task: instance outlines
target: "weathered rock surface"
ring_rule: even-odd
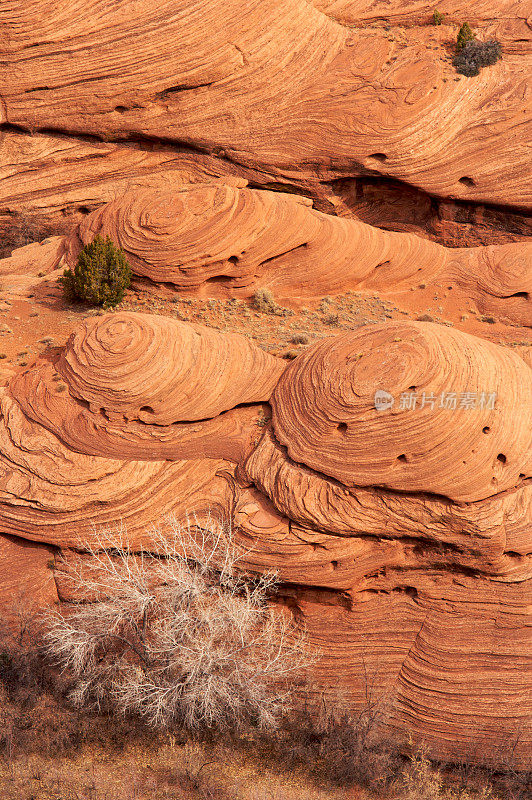
[[[28,0],[11,0],[3,5],[1,18],[4,68],[0,85],[3,124],[45,133],[51,130],[123,140],[145,138],[187,146],[288,179],[291,173],[315,182],[370,172],[383,174],[420,187],[431,194],[530,208],[530,162],[527,146],[530,122],[525,44],[530,39],[524,12],[509,10],[510,17],[522,14],[521,31],[504,59],[471,82],[456,77],[447,52],[448,26],[393,30],[348,28],[303,0],[261,0],[243,5],[237,0],[192,4],[179,0],[164,0],[156,6],[146,0],[112,6],[93,0],[73,10],[71,1],[41,3],[38,16]]]
[[[492,313],[516,324],[532,326],[532,242],[466,249],[448,249],[412,234],[383,231],[355,220],[335,217],[314,210],[307,198],[219,183],[164,192],[149,190],[129,192],[88,215],[68,242],[68,261],[73,266],[81,248],[98,234],[110,237],[125,250],[135,273],[156,282],[173,283],[177,288],[207,293],[217,290],[233,295],[250,296],[258,286],[270,287],[279,298],[319,296],[355,288],[404,291],[420,281],[448,290],[450,285],[468,300],[476,302],[483,313]]]
[[[52,570],[53,562],[53,548],[46,545],[36,545],[23,538],[9,537],[1,533],[0,538],[0,633],[2,629],[2,623],[18,616],[22,622],[28,618],[36,608],[57,602],[57,591]]]
[[[46,545],[66,551],[119,526],[134,547],[149,546],[151,524],[195,515],[200,525],[208,516],[233,522],[250,570],[278,569],[285,601],[306,624],[311,642],[323,652],[314,677],[326,693],[341,686],[356,709],[363,706],[368,694],[386,708],[388,730],[398,737],[411,730],[441,757],[459,757],[478,743],[478,759],[496,758],[499,749],[511,741],[514,763],[523,765],[530,742],[528,730],[527,616],[532,585],[531,371],[527,363],[507,349],[435,324],[407,322],[368,326],[314,345],[287,366],[244,340],[153,315],[117,312],[86,320],[63,349],[52,351],[12,378],[0,396],[0,558],[5,552],[6,575],[0,582],[4,594],[17,580],[52,602]],[[414,386],[416,394],[476,392],[476,407],[375,410],[374,392],[381,387],[396,395]],[[7,567],[16,547],[28,547],[15,568]],[[482,391],[497,393],[493,405],[479,404]],[[69,585],[58,585],[61,599],[69,600]]]
[[[2,468],[0,520],[4,531],[55,544],[75,544],[95,526],[111,526],[121,520],[131,537],[144,536],[155,515],[182,514],[218,505],[226,516],[231,502],[234,465],[225,459],[239,460],[250,451],[263,413],[260,403],[268,400],[286,363],[265,353],[242,336],[218,334],[210,329],[144,314],[115,313],[87,320],[71,338],[63,352],[37,362],[35,366],[15,376],[1,398],[0,453]]]
[[[58,373],[67,383],[72,394],[111,418],[122,415],[125,419],[160,425],[212,418],[239,405],[268,400],[285,366],[284,362],[269,355],[244,337],[236,334],[222,334],[203,326],[195,326],[146,314],[120,313],[87,320],[78,332],[74,333],[57,363]]]
[[[279,565],[284,579],[291,582],[310,583],[347,590],[366,575],[393,565],[430,566],[434,560],[450,569],[457,568],[480,570],[501,580],[522,580],[532,577],[532,562],[530,554],[530,523],[532,512],[532,487],[529,483],[517,489],[478,502],[458,504],[444,498],[425,494],[402,494],[375,487],[348,487],[291,460],[269,429],[244,464],[244,475],[268,496],[281,514],[292,521],[292,535],[277,531],[257,542],[258,553],[266,552],[269,566]]]
[[[150,525],[171,515],[232,521],[250,570],[278,569],[284,598],[322,653],[314,676],[326,693],[340,686],[356,710],[373,701],[385,707],[387,728],[400,740],[410,731],[437,756],[525,764],[532,744],[529,659],[532,594],[532,361],[524,340],[532,321],[530,231],[531,190],[529,56],[532,49],[529,12],[523,0],[502,0],[495,12],[487,0],[440,0],[447,24],[428,25],[434,6],[420,0],[363,3],[359,0],[180,0],[105,2],[4,0],[0,8],[0,254],[2,337],[40,327],[40,332],[0,377],[0,601],[26,594],[44,604],[69,599],[68,586],[55,586],[49,560],[120,524],[134,547],[150,546]],[[139,286],[200,297],[249,297],[262,286],[289,305],[351,290],[387,294],[396,315],[438,317],[442,325],[406,321],[369,325],[309,347],[288,366],[244,339],[160,316],[119,312],[84,320],[65,346],[32,358],[51,331],[64,343],[83,312],[58,300],[60,271],[97,232],[109,235],[128,252]],[[451,62],[458,24],[468,18],[482,39],[500,38],[504,58],[472,79],[458,76]],[[524,356],[451,328],[472,315],[489,336],[519,347]],[[394,406],[377,411],[374,402],[378,390],[392,394]]]
[[[313,5],[339,21],[354,22],[364,20],[398,22],[403,21],[412,24],[426,24],[432,21],[434,5],[423,0],[393,0],[389,3],[378,0],[368,4],[360,0],[312,0]],[[455,23],[466,17],[474,23],[482,21],[491,22],[497,21],[525,25],[529,15],[529,10],[525,0],[499,0],[496,7],[486,0],[474,0],[466,2],[462,0],[442,0],[438,5],[438,11]]]
[[[95,529],[113,529],[123,524],[133,542],[149,542],[148,530],[155,516],[177,515],[220,507],[225,512],[228,503],[227,478],[216,474],[232,469],[230,463],[222,460],[189,460],[185,462],[158,460],[124,460],[83,455],[70,450],[58,438],[24,416],[18,405],[4,393],[0,400],[2,417],[0,421],[0,524],[2,532],[60,546],[78,546],[82,540],[92,536]]]
[[[366,169],[358,176],[320,182],[292,172],[285,178],[212,155],[190,151],[179,145],[148,140],[120,142],[87,141],[85,137],[60,134],[26,134],[9,130],[3,131],[0,125],[0,230],[2,234],[2,255],[9,255],[12,249],[47,236],[70,233],[89,211],[120,196],[128,190],[141,191],[148,189],[173,191],[191,184],[210,183],[218,179],[237,185],[251,184],[295,192],[311,197],[317,210],[357,219],[384,229],[412,232],[451,247],[475,246],[524,240],[532,234],[532,221],[527,211],[446,198],[436,198],[417,188]]]
[[[364,327],[353,333],[314,345],[291,364],[279,381],[272,399],[274,433],[294,461],[302,463],[349,486],[382,486],[402,492],[426,492],[462,502],[481,500],[513,487],[520,480],[532,477],[532,398],[529,368],[516,354],[463,333],[424,322],[398,322]],[[378,410],[374,401],[377,391],[387,392],[395,401],[392,409]]]

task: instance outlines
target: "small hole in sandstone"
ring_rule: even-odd
[[[410,386],[408,388],[409,391],[414,391],[416,390],[416,386],[414,385]]]
[[[381,163],[386,161],[387,160],[387,156],[383,153],[378,152],[369,155],[368,158],[381,162]]]
[[[334,560],[332,562],[331,560],[331,565],[333,569],[333,570],[337,570],[339,567],[339,562]]]
[[[397,460],[402,461],[400,462],[406,463],[407,461],[407,456],[404,454],[402,454],[397,457]]]
[[[520,473],[519,475],[519,479],[525,479],[526,475],[524,473]]]
[[[459,182],[463,185],[470,187],[474,187],[476,185],[474,180],[468,176],[464,176],[459,179]]]
[[[228,262],[232,263],[233,264],[237,264],[239,259],[238,258],[237,256],[232,256],[228,258]]]
[[[483,433],[486,434],[490,431],[490,427],[488,426],[484,426],[482,430]]]
[[[83,213],[81,214],[86,214],[90,213],[90,209],[86,206],[82,205],[83,206],[78,206],[78,212]]]
[[[148,406],[144,406],[140,408],[140,412],[145,413],[151,414],[155,414],[154,410],[152,407]]]
[[[346,423],[340,423],[339,425],[338,423],[337,430],[341,433],[346,433],[348,429],[348,427]]]
[[[127,111],[128,109],[127,107],[122,105],[119,105],[115,107],[115,111],[119,113],[123,113]]]
[[[500,463],[505,464],[507,460],[506,456],[503,454],[501,453],[497,455],[497,459]]]

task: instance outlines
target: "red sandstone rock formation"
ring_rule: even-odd
[[[0,393],[0,602],[22,590],[43,604],[58,599],[49,564],[52,553],[81,545],[95,530],[122,525],[134,547],[148,546],[155,517],[211,514],[232,522],[246,547],[250,569],[278,568],[286,601],[300,615],[322,654],[315,676],[325,691],[340,683],[355,709],[370,699],[386,704],[388,728],[402,737],[409,730],[441,757],[497,757],[506,745],[515,765],[524,764],[530,745],[529,617],[532,563],[531,358],[441,326],[409,322],[370,326],[315,345],[288,366],[239,337],[156,317],[118,312],[84,322],[62,350],[50,352],[14,375],[3,369]],[[361,221],[458,244],[522,240],[530,230],[526,212],[531,208],[529,75],[530,21],[523,0],[504,0],[495,13],[486,0],[440,0],[447,24],[432,27],[430,3],[347,0],[251,0],[89,2],[5,0],[0,9],[0,230],[28,240],[25,218],[49,220],[40,234],[67,233],[20,249],[0,262],[2,288],[15,303],[51,289],[64,266],[96,232],[108,233],[126,250],[137,275],[190,292],[248,296],[260,285],[289,301],[356,289],[411,294],[411,306],[426,311],[422,286],[437,300],[444,293],[512,326],[531,325],[530,249],[526,243],[452,251],[410,233],[387,233]],[[457,76],[450,60],[458,23],[468,17],[482,38],[500,37],[505,57],[472,80]],[[461,235],[489,217],[502,237],[488,229],[462,242]],[[394,409],[375,410],[375,391],[394,393]],[[400,408],[401,395],[417,395],[424,408]],[[439,408],[441,394],[457,393],[457,408]],[[460,407],[462,394],[476,397],[476,408]]]
[[[532,430],[529,413],[532,403],[529,369],[516,354],[463,333],[429,323],[402,322],[368,326],[333,340],[327,340],[306,350],[283,374],[272,399],[273,425],[277,439],[292,459],[351,486],[382,486],[399,491],[422,492],[445,496],[461,503],[481,500],[513,487],[521,480],[532,476]],[[392,409],[379,410],[374,406],[377,391],[386,391],[396,400]]]
[[[167,192],[153,191],[129,192],[87,216],[70,239],[68,261],[73,265],[82,246],[92,241],[96,234],[109,236],[125,250],[135,273],[156,282],[173,283],[177,288],[209,293],[213,285],[231,295],[251,295],[257,286],[271,287],[278,298],[315,297],[354,288],[403,291],[422,281],[435,287],[454,287],[470,301],[475,301],[483,313],[491,313],[518,324],[532,326],[532,242],[468,249],[447,249],[412,234],[387,232],[355,220],[333,217],[314,210],[309,200],[285,194],[254,190],[220,183]]]
[[[54,551],[52,547],[34,544],[24,539],[0,535],[0,632],[2,628],[2,622],[20,614],[20,620],[25,621],[34,609],[57,602],[57,591],[52,569]]]
[[[265,353],[242,336],[218,334],[210,329],[148,315],[121,313],[86,320],[58,357],[38,361],[33,367],[15,376],[1,398],[0,445],[5,506],[0,515],[3,531],[54,544],[76,544],[96,526],[110,526],[122,520],[132,537],[143,536],[156,515],[180,514],[219,505],[226,517],[231,501],[234,464],[248,454],[257,435],[257,421],[263,417],[261,402],[268,400],[286,363]],[[18,497],[13,510],[8,498]]]
[[[110,419],[120,418],[161,425],[212,418],[241,404],[255,403],[268,400],[285,366],[284,362],[269,355],[244,337],[236,334],[221,334],[209,328],[145,314],[121,313],[87,320],[69,341],[57,364],[58,374],[66,381],[73,396],[88,403],[90,408],[100,411]]]
[[[0,519],[3,554],[29,540],[65,549],[119,523],[135,548],[150,543],[149,524],[169,515],[231,520],[246,550],[245,561],[251,570],[279,569],[287,604],[297,607],[322,655],[314,677],[327,693],[333,673],[355,708],[363,704],[369,684],[374,698],[387,705],[387,725],[399,735],[410,729],[442,757],[457,757],[479,742],[478,758],[492,758],[501,744],[520,732],[513,759],[523,764],[529,743],[527,731],[526,617],[532,582],[530,527],[532,509],[531,372],[526,362],[504,348],[434,324],[409,322],[374,325],[316,344],[287,367],[243,340],[154,316],[117,312],[85,321],[61,352],[52,353],[12,378],[1,397],[0,444]],[[378,389],[429,394],[471,392],[477,407],[394,409],[376,410],[373,397]],[[40,550],[30,550],[9,579],[50,587],[50,572]],[[481,404],[484,390],[498,393],[493,405]],[[210,348],[202,357],[199,338],[212,336]],[[263,413],[272,392],[272,419]],[[213,361],[219,368],[202,386]],[[68,586],[60,585],[61,598],[68,599]],[[153,413],[144,413],[151,394]]]
[[[191,6],[183,0],[163,0],[155,6],[147,0],[130,7],[94,0],[73,6],[72,0],[40,3],[38,16],[28,0],[9,0],[2,7],[2,58],[5,64],[0,83],[1,121],[26,130],[86,135],[123,140],[144,138],[188,146],[288,181],[293,173],[310,183],[370,172],[396,178],[424,189],[430,194],[530,208],[530,161],[526,143],[530,131],[526,62],[521,41],[530,37],[526,25],[503,60],[471,81],[457,78],[447,53],[450,32],[443,25],[387,31],[379,28],[361,30],[343,25],[305,0],[262,0],[243,4],[235,0],[213,0]],[[508,15],[526,17],[515,4]]]

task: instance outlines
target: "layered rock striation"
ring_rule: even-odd
[[[330,216],[313,209],[310,199],[222,183],[207,185],[187,186],[175,191],[130,191],[88,215],[65,243],[69,263],[73,265],[81,249],[97,235],[108,236],[125,251],[135,273],[157,283],[170,283],[180,290],[204,294],[223,292],[227,296],[249,296],[259,287],[270,287],[278,298],[312,298],[356,288],[384,292],[409,290],[421,281],[437,289],[452,290],[466,302],[475,302],[481,311],[519,325],[532,326],[532,244],[526,242],[488,247],[449,249],[413,234],[384,231],[356,220]]]
[[[511,741],[514,764],[524,764],[530,742],[528,728],[527,617],[532,584],[531,535],[532,505],[532,373],[528,364],[507,349],[436,324],[407,322],[372,325],[314,344],[288,366],[243,339],[152,315],[117,312],[85,320],[63,349],[52,351],[9,380],[0,397],[0,547],[5,563],[17,547],[29,554],[2,578],[4,594],[16,580],[35,588],[50,603],[50,571],[41,554],[82,548],[96,534],[102,542],[119,526],[134,548],[150,547],[150,525],[191,518],[200,526],[213,518],[232,524],[243,550],[244,563],[252,570],[277,569],[282,582],[281,594],[321,653],[313,678],[326,694],[341,686],[351,707],[361,709],[369,696],[386,712],[386,728],[399,737],[410,731],[441,757],[457,758],[477,747],[476,758],[490,761]],[[67,584],[58,587],[62,600],[70,599]],[[386,392],[385,404],[375,402],[377,392]]]
[[[124,142],[143,140],[182,147],[264,172],[263,184],[278,180],[289,182],[293,174],[313,185],[348,175],[381,174],[419,187],[432,196],[457,198],[530,209],[530,161],[526,143],[530,133],[530,100],[527,92],[529,33],[522,4],[510,4],[497,34],[510,45],[503,60],[471,81],[456,78],[448,47],[457,29],[443,26],[357,28],[351,22],[401,11],[399,5],[361,10],[361,3],[296,0],[255,0],[243,6],[238,0],[189,3],[184,0],[163,0],[155,6],[148,0],[109,5],[104,0],[41,2],[38,16],[29,0],[8,0],[0,15],[3,69],[0,85],[0,121],[11,130],[82,136]],[[415,18],[416,8],[430,9],[412,3],[401,17]],[[475,15],[479,22],[490,18],[481,2]],[[110,153],[107,162],[112,166],[121,158]],[[457,24],[465,8],[456,6]]]

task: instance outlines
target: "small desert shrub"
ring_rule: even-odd
[[[458,52],[464,47],[466,43],[474,39],[474,34],[471,28],[467,22],[462,24],[462,25],[457,36],[456,50]]]
[[[51,236],[64,235],[71,229],[72,225],[68,218],[63,217],[57,218],[44,214],[32,214],[24,215],[17,213],[8,216],[0,213],[0,258],[9,257],[15,249],[37,242],[40,242]]]
[[[494,798],[492,786],[487,773],[483,774],[479,771],[478,779],[466,788],[451,784],[442,771],[439,765],[430,760],[424,748],[417,748],[412,753],[400,773],[395,783],[395,787],[399,792],[399,800],[490,800]],[[520,795],[515,795],[516,799]]]
[[[292,712],[284,717],[280,726],[273,736],[268,734],[255,736],[256,752],[265,763],[272,763],[290,775],[304,771],[316,781],[331,786],[346,788],[355,785],[373,790],[389,789],[406,761],[399,751],[396,741],[386,738],[382,726],[387,712],[381,700],[373,701],[369,695],[365,707],[357,713],[347,710],[348,697],[336,700],[309,693],[306,703],[297,705]]]
[[[336,311],[326,315],[323,320],[326,325],[335,326],[339,325],[339,315]]]
[[[274,313],[277,308],[277,304],[271,290],[264,288],[258,288],[253,295],[253,306],[260,311],[267,313]]]
[[[309,343],[309,337],[307,334],[301,333],[297,333],[292,336],[290,340],[292,344],[302,344],[304,345]]]
[[[490,40],[483,42],[474,39],[466,42],[453,59],[453,64],[459,73],[469,77],[478,75],[482,67],[490,66],[496,63],[502,57],[502,48],[500,43],[496,40]]]
[[[243,552],[235,545],[230,528],[211,522],[207,525],[172,523],[172,533],[150,532],[152,552],[134,553],[120,534],[80,545],[88,557],[60,564],[55,575],[68,583],[76,600],[67,612],[59,611],[50,616],[46,640],[47,655],[73,679],[72,701],[79,709],[116,711],[123,714],[136,715],[154,729],[163,729],[175,724],[187,730],[209,730],[240,729],[244,724],[271,730],[291,704],[291,682],[310,663],[301,632],[297,631],[287,615],[273,610],[267,600],[277,587],[273,573],[254,578],[237,568]]]
[[[109,236],[104,241],[98,234],[92,242],[84,247],[79,256],[74,271],[70,269],[66,270],[61,280],[66,294],[69,299],[77,299],[97,306],[108,307],[114,306],[123,299],[124,293],[131,283],[131,268],[122,250],[116,247]]]
[[[444,14],[440,13],[436,8],[433,13],[432,20],[433,25],[440,25],[443,23],[444,19]]]

